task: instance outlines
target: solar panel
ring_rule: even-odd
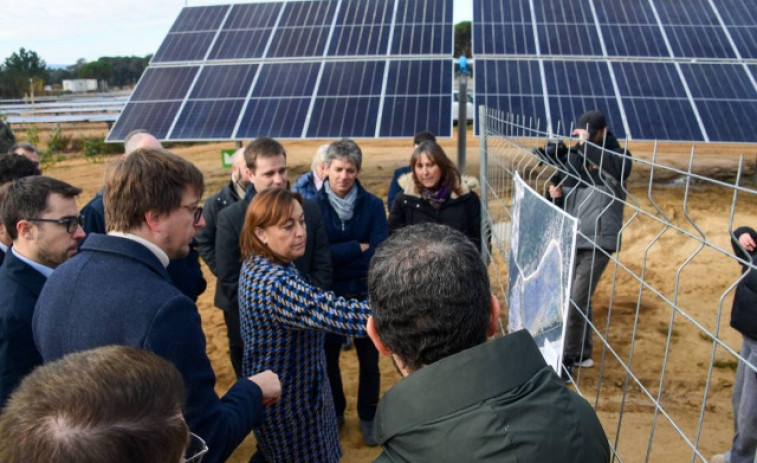
[[[206,140],[247,139],[262,135],[284,138],[317,137],[388,137],[411,136],[419,130],[432,130],[439,136],[451,136],[452,121],[451,110],[453,68],[451,59],[453,47],[452,0],[316,0],[184,8],[146,71],[109,136],[108,141],[122,140],[125,134],[137,127],[160,133],[159,138],[170,140]],[[154,126],[157,110],[165,111],[164,120]]]
[[[743,61],[757,57],[757,3],[750,0],[616,0],[564,2],[559,0],[474,0],[473,46],[476,76],[476,104],[522,116],[520,120],[551,133],[567,134],[579,115],[589,109],[598,109],[604,112],[611,130],[619,137],[689,141],[757,142],[757,65]]]

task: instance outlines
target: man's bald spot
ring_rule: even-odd
[[[152,135],[148,133],[138,133],[127,139],[124,146],[125,155],[128,155],[138,149],[143,148],[162,148],[162,144]]]

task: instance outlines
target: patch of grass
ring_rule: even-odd
[[[734,371],[737,369],[738,363],[736,360],[715,360],[713,364],[714,367],[720,369],[729,369]]]
[[[667,337],[669,334],[669,328],[666,324],[666,326],[661,326],[656,329],[657,332]],[[679,332],[676,330],[674,328],[670,334],[671,337],[676,338],[679,336]]]

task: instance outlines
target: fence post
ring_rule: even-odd
[[[482,105],[478,107],[479,137],[479,166],[480,176],[479,180],[481,197],[480,202],[481,210],[480,214],[481,224],[481,241],[482,245],[480,250],[482,259],[487,266],[489,262],[489,253],[491,238],[490,221],[488,217],[488,186],[487,167],[488,163],[487,142],[487,137],[488,131],[486,113],[486,107]]]

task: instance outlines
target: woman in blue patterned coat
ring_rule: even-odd
[[[299,275],[292,261],[304,254],[306,234],[301,195],[281,189],[269,189],[256,195],[248,208],[240,240],[242,255],[247,256],[240,275],[239,296],[242,335],[244,346],[243,372],[258,371],[262,364],[279,374],[282,386],[282,398],[265,411],[262,424],[254,430],[260,450],[268,463],[291,462],[336,463],[341,457],[337,426],[331,393],[327,377],[323,347],[324,331],[353,336],[366,336],[365,324],[370,313],[368,303],[336,297],[333,292],[326,292],[308,284]]]

